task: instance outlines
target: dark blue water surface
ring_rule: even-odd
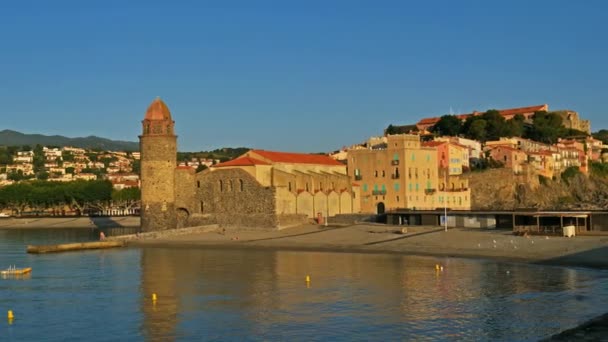
[[[167,248],[134,248],[33,255],[25,254],[25,245],[93,240],[98,235],[91,230],[71,229],[47,230],[0,230],[0,266],[34,267],[29,277],[0,279],[0,340],[25,341],[52,341],[75,340],[100,341],[167,340],[354,341],[417,340],[536,340],[575,326],[588,319],[605,312],[608,307],[608,272],[595,270],[499,263],[492,261],[368,254]],[[7,310],[13,310],[15,318],[11,323],[6,317]],[[435,271],[435,264],[443,265],[444,271]],[[154,303],[150,298],[155,292],[159,299]],[[305,282],[306,274],[311,276],[310,285]]]

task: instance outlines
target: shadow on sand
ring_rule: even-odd
[[[580,267],[585,267],[603,269],[608,269],[608,246],[603,246],[597,248],[553,258],[539,261],[538,264]]]
[[[91,229],[97,232],[103,232],[107,236],[112,236],[134,234],[139,232],[139,224],[134,224],[132,220],[128,220],[128,217],[91,217],[90,219]]]

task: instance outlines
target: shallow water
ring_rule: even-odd
[[[13,309],[14,321],[0,320],[0,340],[31,341],[81,340],[98,341],[133,340],[328,340],[346,341],[367,340],[536,340],[575,326],[587,319],[603,313],[608,305],[608,275],[606,271],[503,263],[476,260],[348,253],[302,252],[169,248],[117,249],[42,255],[25,254],[25,244],[54,243],[93,240],[98,232],[78,229],[47,230],[0,230],[0,265],[33,266],[33,272],[29,277],[0,279],[0,314]],[[435,264],[443,265],[444,271],[435,271]],[[153,293],[158,294],[157,302],[150,300]],[[311,276],[311,283],[305,283],[306,274]]]

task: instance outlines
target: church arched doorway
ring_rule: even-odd
[[[188,226],[188,222],[189,214],[188,210],[184,208],[178,208],[176,213],[177,217],[177,228],[183,228]]]
[[[377,205],[377,214],[384,214],[385,212],[385,204],[383,202],[379,202]]]

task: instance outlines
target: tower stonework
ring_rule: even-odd
[[[174,124],[169,109],[163,101],[157,98],[150,105],[142,122],[142,135],[139,136],[141,157],[141,231],[146,232],[176,228],[175,188],[175,177],[177,150],[177,137],[174,133]]]

